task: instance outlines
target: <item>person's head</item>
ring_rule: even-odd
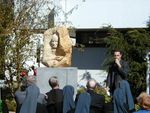
[[[96,80],[95,79],[92,79],[88,80],[88,81],[86,85],[87,89],[89,89],[94,90],[97,84]]]
[[[66,112],[72,109],[75,108],[75,105],[73,97],[74,95],[74,87],[70,85],[66,85],[63,89],[63,113],[68,113]]]
[[[67,86],[64,86],[63,90],[63,94],[66,95],[72,96],[73,98],[74,92],[74,87],[70,85],[65,85]]]
[[[21,85],[20,88],[21,91],[25,91],[27,87],[26,85]]]
[[[142,108],[146,110],[150,110],[150,94],[149,96],[146,92],[142,92],[137,98],[137,100],[139,104]]]
[[[27,84],[30,85],[35,84],[36,83],[36,79],[35,76],[31,75],[33,76],[27,76]]]
[[[52,76],[49,80],[49,85],[50,85],[52,89],[58,88],[59,86],[58,78],[56,76]]]
[[[114,53],[114,59],[122,60],[121,59],[123,54],[122,51],[119,50],[115,50]]]
[[[59,42],[59,38],[58,33],[54,33],[52,36],[52,38],[50,42],[50,47],[51,45],[52,49],[56,49],[58,46]]]

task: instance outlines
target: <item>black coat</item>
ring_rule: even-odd
[[[48,113],[48,112],[45,105],[40,103],[37,103],[36,113]]]
[[[112,95],[117,86],[119,82],[119,81],[124,80],[126,80],[128,75],[129,70],[129,66],[127,62],[123,60],[120,61],[121,67],[120,69],[115,62],[111,63],[110,67],[109,67],[107,79],[106,84],[110,89],[110,92]]]
[[[104,111],[105,99],[103,95],[97,94],[92,90],[88,90],[86,91],[90,94],[91,98],[90,112],[91,113],[104,113]]]
[[[62,113],[63,109],[63,90],[59,89],[52,89],[51,91],[46,93],[47,97],[48,95],[47,103],[47,107],[48,113]]]

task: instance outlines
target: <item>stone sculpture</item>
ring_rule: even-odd
[[[67,28],[64,26],[59,27],[51,28],[44,32],[44,42],[43,55],[42,62],[45,66],[50,67],[67,67],[71,66],[72,49],[72,45]]]

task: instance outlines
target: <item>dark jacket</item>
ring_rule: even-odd
[[[46,108],[45,104],[37,103],[36,113],[48,113],[47,109]]]
[[[48,96],[47,101],[47,109],[49,113],[62,113],[63,111],[63,90],[59,89],[53,89],[45,94]]]
[[[129,66],[127,62],[123,60],[120,61],[121,67],[120,69],[115,62],[111,63],[110,68],[109,66],[108,74],[106,82],[106,85],[110,88],[110,92],[112,95],[117,86],[119,81],[124,80],[126,80],[128,75],[129,70]]]
[[[90,111],[90,113],[104,113],[104,111],[105,99],[103,95],[97,94],[92,90],[88,90],[86,91],[90,94],[91,98]]]

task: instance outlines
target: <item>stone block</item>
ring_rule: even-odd
[[[37,68],[37,76],[36,80],[37,78],[36,83],[39,88],[40,88],[40,92],[43,93],[49,92],[48,91],[52,88],[49,85],[48,81],[51,76],[57,76],[60,84],[60,88],[62,88],[66,85],[71,85],[75,88],[75,92],[76,92],[77,86],[77,68],[75,67],[66,67],[60,68],[56,68],[40,67],[42,68]]]

